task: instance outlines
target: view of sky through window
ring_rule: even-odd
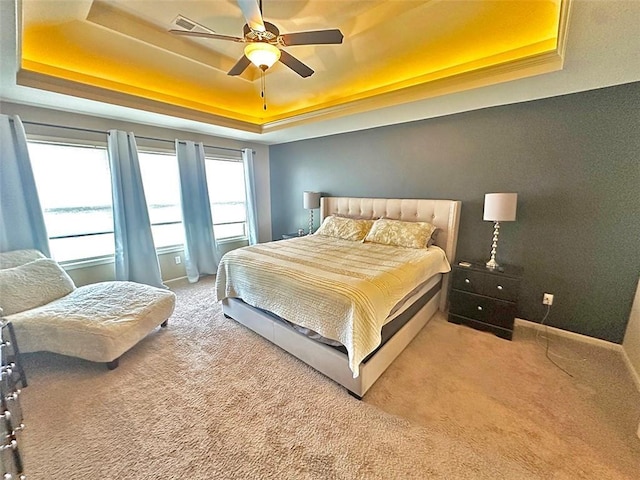
[[[53,257],[59,262],[114,255],[113,219],[110,171],[106,148],[101,146],[70,145],[29,141],[28,146],[35,179],[49,237]],[[184,241],[178,162],[174,153],[146,152],[142,150],[139,154],[140,167],[153,235],[156,248],[182,245]],[[206,174],[216,240],[246,236],[246,207],[243,163],[236,161],[208,158],[205,162]]]

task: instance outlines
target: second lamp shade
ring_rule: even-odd
[[[315,192],[305,191],[303,197],[303,209],[315,209],[320,208],[320,198],[321,194],[319,192]]]
[[[484,215],[483,220],[488,221],[516,221],[517,193],[489,193],[485,194],[484,211]]]

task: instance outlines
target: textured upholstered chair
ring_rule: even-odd
[[[45,257],[35,249],[0,253],[0,307],[5,320],[12,322],[21,352],[45,351],[77,357],[96,362],[105,362],[110,369],[116,368],[121,355],[132,347],[159,325],[165,326],[175,307],[175,294],[171,291],[132,282],[118,281],[103,282],[77,287],[65,271],[53,260]]]

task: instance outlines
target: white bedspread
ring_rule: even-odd
[[[435,274],[449,272],[450,267],[443,250],[434,246],[427,249],[414,249],[342,240],[330,237],[314,235],[246,247],[227,253],[220,262],[216,282],[217,300],[229,297],[240,298],[248,304],[271,312],[294,323],[313,330],[325,337],[339,341],[348,351],[350,368],[357,378],[361,361],[381,343],[381,328],[394,305],[419,284]]]

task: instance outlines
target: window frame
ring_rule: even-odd
[[[176,150],[145,147],[138,146],[138,154],[151,154],[172,156],[176,163],[179,172],[179,169]],[[183,235],[183,243],[168,245],[160,247],[155,246],[156,252],[157,254],[174,252],[184,249],[186,240]],[[158,226],[184,224],[184,219],[182,216],[182,211],[181,198],[178,206],[181,208],[181,220],[178,222],[168,222],[150,223],[151,229],[153,235],[153,227]],[[141,172],[142,183],[144,188],[144,179]],[[180,190],[180,180],[178,177],[178,187]],[[147,202],[147,209],[150,215],[150,210]],[[184,226],[182,228],[184,233]],[[154,246],[155,244],[155,238],[154,240]]]
[[[74,147],[107,150],[107,143],[106,138],[99,138],[95,135],[90,135],[85,138],[76,138],[64,135],[58,135],[51,133],[36,132],[27,134],[27,143],[37,143],[65,147]],[[212,227],[230,224],[242,224],[244,234],[230,237],[214,238],[216,243],[221,245],[248,241],[248,232],[249,228],[247,214],[248,201],[246,197],[246,176],[243,167],[243,193],[245,213],[245,220],[241,222],[225,222],[215,223],[212,217]],[[111,264],[115,261],[115,252],[110,254],[64,260],[58,261],[61,265],[70,270],[102,265]],[[155,142],[143,142],[142,146],[138,141],[138,153],[162,154],[173,156],[177,160],[177,154],[174,148],[161,147]],[[235,156],[229,156],[217,153],[205,153],[205,161],[223,161],[243,164],[242,159]],[[114,234],[113,227],[110,231],[92,232],[84,234],[60,235],[48,237],[49,240],[86,237],[102,235]],[[184,241],[180,244],[156,247],[156,253],[160,255],[183,251],[185,247]],[[151,227],[173,224],[184,223],[184,218],[177,222],[163,222],[151,225]]]
[[[210,161],[222,161],[243,164],[243,191],[245,215],[245,220],[241,222],[222,222],[216,223],[212,213],[212,227],[214,231],[215,242],[218,244],[234,243],[239,242],[246,242],[249,238],[249,233],[247,205],[246,190],[246,175],[245,175],[243,162],[241,158],[232,157],[226,157],[221,155],[209,154],[205,153],[205,162]],[[215,235],[215,225],[236,225],[238,224],[243,224],[244,235],[231,236],[218,239]],[[214,203],[209,199],[211,207]]]
[[[27,135],[27,145],[31,143],[50,145],[62,147],[68,147],[94,149],[103,150],[107,156],[107,141],[98,141],[90,142],[87,140],[76,139],[64,137],[55,137],[43,135]],[[83,267],[113,263],[115,256],[115,242],[114,245],[114,252],[107,254],[56,261],[61,265],[71,270]],[[76,238],[92,236],[114,234],[113,229],[109,231],[94,232],[79,234],[50,236],[47,230],[47,236],[48,240],[58,240],[68,238]],[[113,214],[113,204],[111,203],[111,210]],[[107,167],[108,165],[108,156],[107,158]],[[41,206],[44,214],[44,208]]]
[[[107,141],[91,141],[41,135],[27,135],[27,143],[34,143],[65,147],[72,147],[96,149],[107,151]],[[114,252],[109,254],[63,260],[58,261],[59,264],[70,270],[95,266],[110,264],[114,262],[115,258],[115,243],[114,245]],[[112,235],[116,232],[112,229],[108,231],[93,232],[77,234],[48,236],[48,240],[58,240],[66,238],[77,238],[101,235]],[[149,146],[138,147],[138,153],[160,154],[173,156],[177,162],[175,149],[149,147]],[[183,251],[185,246],[183,241],[183,243],[158,247],[156,245],[156,252],[158,255],[178,252]],[[183,223],[183,219],[179,222],[162,222],[150,225],[152,227],[158,225]],[[113,211],[113,205],[111,204],[112,213]]]

